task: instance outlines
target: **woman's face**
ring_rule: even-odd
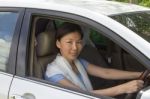
[[[57,40],[56,44],[57,46],[60,50],[61,55],[66,58],[69,62],[71,62],[77,58],[80,53],[82,49],[82,44],[81,35],[77,32],[72,32],[64,36],[59,40]]]

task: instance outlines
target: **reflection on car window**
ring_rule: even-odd
[[[6,69],[6,67],[9,55],[10,49],[10,47],[14,31],[18,15],[17,13],[11,12],[0,12],[0,70],[5,71]]]
[[[150,42],[150,20],[149,22],[150,18],[150,12],[140,12],[138,13],[133,13],[123,14],[115,16],[112,16],[112,18],[116,20],[132,30],[143,38],[149,42]]]

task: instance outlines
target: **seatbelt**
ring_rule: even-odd
[[[107,40],[107,61],[110,66],[112,63],[112,47],[113,43],[109,40]]]

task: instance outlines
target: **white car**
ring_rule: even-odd
[[[48,0],[43,1],[29,0],[0,0],[0,99],[69,99],[111,99],[113,98],[130,99],[128,94],[123,95],[115,97],[100,96],[83,91],[64,87],[50,82],[43,79],[43,77],[47,64],[51,62],[55,57],[57,50],[54,43],[55,39],[56,31],[60,24],[66,21],[72,22],[80,25],[83,30],[84,34],[84,39],[85,43],[83,51],[80,55],[92,63],[103,66],[107,68],[114,68],[123,70],[140,71],[146,71],[141,79],[145,80],[145,85],[143,89],[136,93],[131,95],[137,99],[150,99],[150,77],[148,77],[150,66],[150,9],[148,8],[126,3],[121,3],[112,1],[100,0]],[[90,77],[94,89],[107,88],[127,81],[124,80],[120,81],[114,81]],[[36,38],[39,46],[35,47],[35,40]]]

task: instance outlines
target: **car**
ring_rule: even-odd
[[[128,96],[132,96],[137,99],[150,99],[150,82],[149,82],[150,58],[150,9],[145,7],[127,3],[123,3],[112,1],[102,0],[38,0],[0,0],[0,86],[0,99],[48,99],[52,98],[59,99],[71,98],[76,99],[110,99],[114,98],[129,99]],[[143,79],[145,82],[144,86],[141,90],[136,93],[129,95],[130,94],[125,94],[115,97],[111,97],[100,95],[93,94],[89,92],[84,91],[65,87],[45,80],[43,76],[47,65],[49,63],[54,59],[58,51],[55,46],[55,39],[57,28],[64,22],[72,22],[80,25],[84,33],[84,47],[82,52],[80,56],[84,58],[90,62],[94,64],[103,66],[107,68],[114,68],[123,70],[138,71],[145,71],[139,79]],[[94,89],[106,88],[126,82],[126,80],[120,80],[116,81],[112,80],[100,79],[89,75]],[[35,40],[37,40],[38,45],[35,44]]]

